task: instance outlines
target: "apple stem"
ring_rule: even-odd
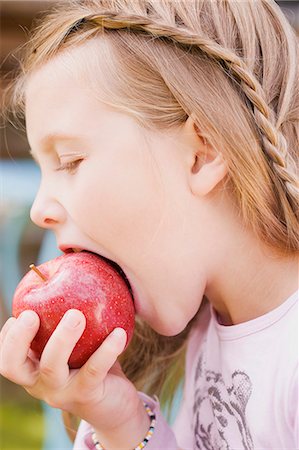
[[[34,264],[32,264],[28,267],[31,267],[29,268],[36,272],[36,273],[45,283],[47,280],[47,279]]]

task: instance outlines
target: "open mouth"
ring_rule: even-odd
[[[116,262],[94,252],[88,250],[76,248],[68,248],[63,250],[63,252],[67,254],[70,253],[87,252],[92,254],[104,260],[108,264],[113,267],[116,272],[120,275],[125,282],[128,288],[133,299],[134,299],[133,292],[131,285],[125,273],[122,269]]]

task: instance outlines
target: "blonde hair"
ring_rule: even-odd
[[[228,0],[92,0],[69,2],[54,10],[37,26],[25,49],[21,74],[13,85],[11,106],[16,118],[24,113],[24,87],[27,77],[36,69],[65,49],[69,50],[92,39],[95,44],[101,40],[110,52],[94,52],[95,63],[109,75],[106,89],[110,104],[134,116],[145,128],[164,129],[181,126],[191,115],[199,129],[216,149],[221,151],[228,165],[230,190],[241,220],[265,243],[283,255],[298,252],[299,233],[298,224],[298,184],[299,96],[298,45],[295,33],[278,6],[271,0],[232,1]],[[149,393],[164,393],[165,398],[171,399],[182,373],[186,339],[192,324],[179,336],[171,338],[159,337],[143,323],[137,329],[133,345],[129,347],[130,357],[124,356],[123,361],[126,372],[138,387],[146,386]],[[137,346],[138,361],[132,356]],[[96,77],[93,70],[93,85],[96,90]]]

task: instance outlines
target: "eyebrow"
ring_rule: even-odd
[[[74,135],[70,135],[58,132],[52,132],[54,133],[45,134],[47,135],[43,136],[39,143],[39,147],[46,153],[50,152],[50,148],[53,144],[55,142],[60,142],[71,141],[75,139],[79,139],[81,137]],[[38,164],[38,160],[36,155],[34,151],[30,147],[29,152],[30,154],[35,161]]]

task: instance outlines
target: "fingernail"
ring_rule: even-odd
[[[19,318],[22,322],[24,325],[29,326],[33,326],[36,320],[35,315],[30,311],[24,311],[20,314]]]
[[[120,328],[115,328],[112,333],[112,336],[118,339],[121,338],[123,338],[126,333],[124,329]]]
[[[77,312],[72,310],[68,310],[70,311],[67,311],[63,318],[64,323],[68,326],[71,327],[75,328],[76,327],[80,324],[81,320],[80,316],[79,318]]]

